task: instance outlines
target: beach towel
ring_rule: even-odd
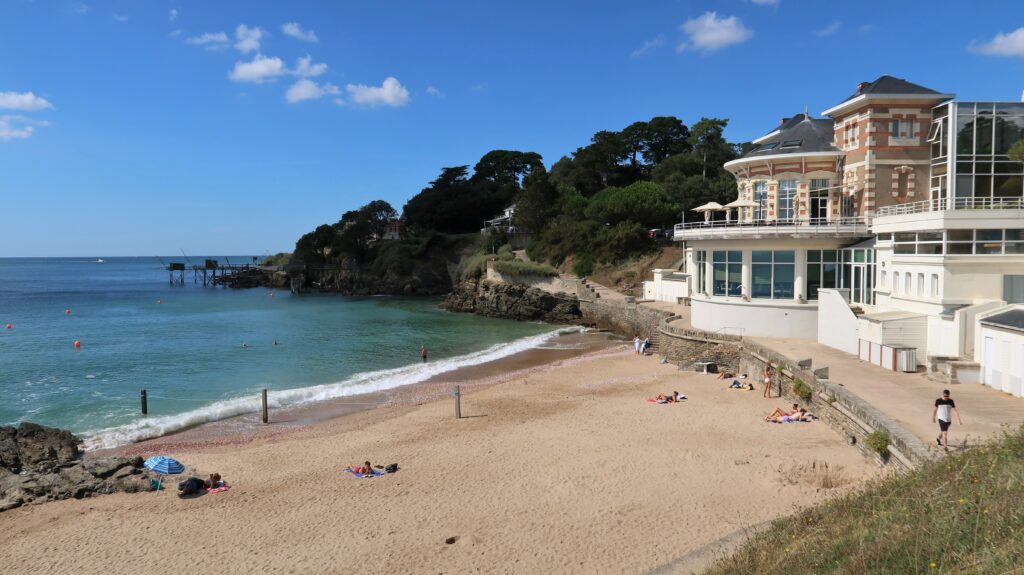
[[[383,476],[384,472],[380,470],[376,469],[372,470],[372,475],[369,475],[358,473],[352,469],[347,469],[345,470],[358,478],[373,478]]]
[[[207,493],[212,494],[219,493],[227,491],[230,489],[230,485],[225,482],[222,482],[222,486],[214,488],[207,488]]]

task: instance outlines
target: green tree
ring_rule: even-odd
[[[635,222],[644,227],[659,227],[676,220],[677,206],[660,185],[652,182],[638,181],[626,187],[608,187],[591,198],[586,209],[586,216],[600,223],[614,225],[625,222]]]
[[[545,169],[542,165],[535,169],[525,178],[522,191],[518,196],[514,218],[515,225],[527,231],[539,231],[557,215],[559,207],[559,192],[556,186],[551,182]]]
[[[1024,163],[1024,139],[1021,139],[1009,148],[1008,153],[1009,158],[1014,161]]]

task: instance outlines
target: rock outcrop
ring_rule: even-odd
[[[286,272],[278,270],[266,268],[251,268],[228,275],[215,278],[214,283],[220,285],[225,285],[232,288],[249,288],[260,287],[287,288],[290,284],[290,279]]]
[[[85,460],[81,460],[80,440],[68,431],[25,422],[16,427],[0,427],[0,512],[26,504],[71,498],[81,498],[99,494],[150,490],[148,473],[143,468],[142,457],[107,457]]]
[[[541,321],[564,324],[579,324],[582,318],[578,300],[575,295],[564,293],[553,294],[520,284],[471,279],[458,284],[441,305],[447,311],[473,313],[486,316],[528,321]]]

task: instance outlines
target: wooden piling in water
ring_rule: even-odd
[[[143,388],[140,395],[141,405],[141,409],[142,415],[148,415],[147,391]]]
[[[460,386],[456,385],[454,388],[453,394],[455,401],[455,417],[460,420],[461,416],[461,399]]]
[[[262,409],[262,423],[267,424],[268,422],[268,410],[267,389],[263,388],[261,393]]]

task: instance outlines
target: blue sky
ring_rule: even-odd
[[[0,256],[120,255],[265,253],[291,249],[299,235],[375,198],[384,198],[398,209],[446,166],[474,163],[491,148],[537,151],[549,164],[587,142],[592,133],[659,115],[676,115],[689,125],[704,115],[730,118],[729,139],[746,141],[771,129],[780,117],[802,111],[806,104],[815,114],[853,93],[857,82],[890,74],[967,99],[1018,100],[1024,87],[1024,2],[947,2],[747,0],[697,1],[599,1],[215,2],[155,0],[0,0]]]

